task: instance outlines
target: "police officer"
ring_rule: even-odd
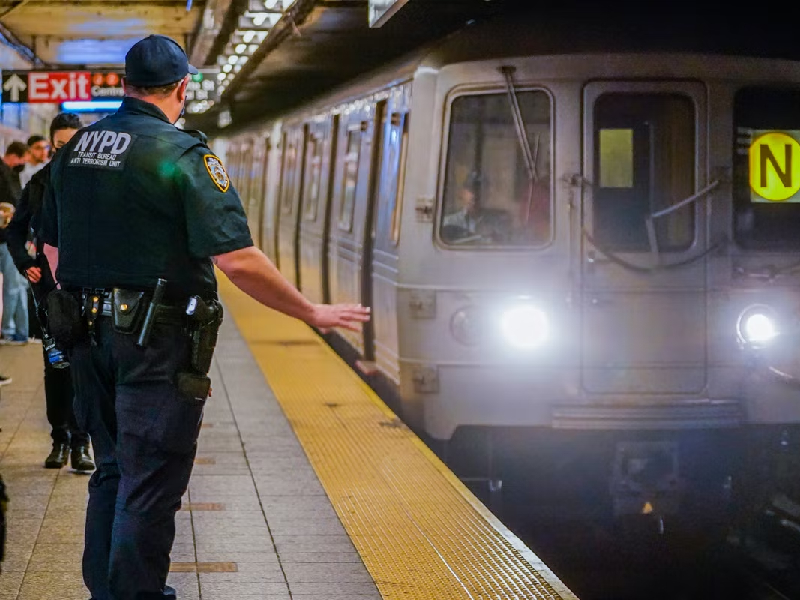
[[[125,96],[120,111],[78,132],[53,160],[50,189],[44,205],[41,234],[46,244],[58,248],[56,277],[63,288],[48,299],[48,310],[57,312],[62,336],[75,343],[69,355],[76,387],[75,416],[92,437],[97,468],[90,480],[83,564],[84,581],[96,600],[146,600],[175,594],[166,584],[177,509],[189,482],[208,381],[195,360],[216,338],[206,325],[219,323],[213,262],[241,289],[264,304],[322,329],[336,327],[355,329],[368,318],[369,310],[358,305],[316,305],[307,301],[252,244],[241,203],[220,160],[207,148],[202,135],[191,135],[172,126],[183,111],[189,74],[195,73],[181,47],[168,37],[154,35],[137,42],[126,55]]]

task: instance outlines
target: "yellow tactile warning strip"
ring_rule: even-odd
[[[407,427],[388,427],[396,417],[375,395],[306,325],[261,307],[220,275],[220,288],[225,303],[281,405],[335,509],[384,599],[535,599],[576,598],[546,565],[488,511]]]

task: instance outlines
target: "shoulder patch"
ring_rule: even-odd
[[[207,170],[212,180],[221,192],[227,192],[230,184],[230,179],[219,158],[211,154],[206,154],[204,157],[204,162]]]

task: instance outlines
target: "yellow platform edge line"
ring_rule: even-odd
[[[390,421],[398,418],[375,393],[312,329],[297,321],[265,308],[233,286],[223,274],[218,272],[220,294],[242,337],[252,352],[260,369],[272,388],[279,403],[289,418],[293,392],[286,389],[286,382],[276,385],[275,381],[277,364],[284,360],[292,361],[299,357],[290,358],[291,348],[276,351],[275,339],[264,339],[276,336],[296,340],[316,340],[315,351],[324,353],[326,362],[331,363],[347,386],[354,388]],[[481,519],[502,538],[557,595],[553,596],[547,593],[521,596],[508,589],[509,594],[491,595],[495,598],[519,598],[523,597],[546,598],[554,597],[575,600],[575,596],[544,563],[540,558],[506,527],[488,509],[417,436],[405,428],[408,434],[403,441],[410,441],[416,450],[434,468]],[[350,514],[333,492],[336,486],[326,481],[326,470],[315,459],[314,444],[319,444],[308,431],[299,430],[290,419],[297,436],[345,528],[353,540],[367,568],[376,579],[376,584],[384,598],[401,598],[420,597],[406,590],[396,589],[378,580],[382,572],[380,566],[370,564],[370,552],[366,550],[362,532],[353,529]],[[485,595],[473,595],[467,589],[464,598],[479,598]],[[438,545],[431,543],[435,550]]]

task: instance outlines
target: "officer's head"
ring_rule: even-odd
[[[173,123],[177,121],[183,109],[186,97],[186,87],[188,83],[188,75],[197,73],[196,69],[189,64],[187,55],[177,42],[168,37],[160,35],[152,35],[137,42],[126,55],[125,77],[123,83],[126,95],[138,98],[158,106]]]
[[[64,112],[57,115],[52,121],[50,125],[50,140],[53,147],[57,150],[66,144],[83,125],[78,115],[72,113]]]

